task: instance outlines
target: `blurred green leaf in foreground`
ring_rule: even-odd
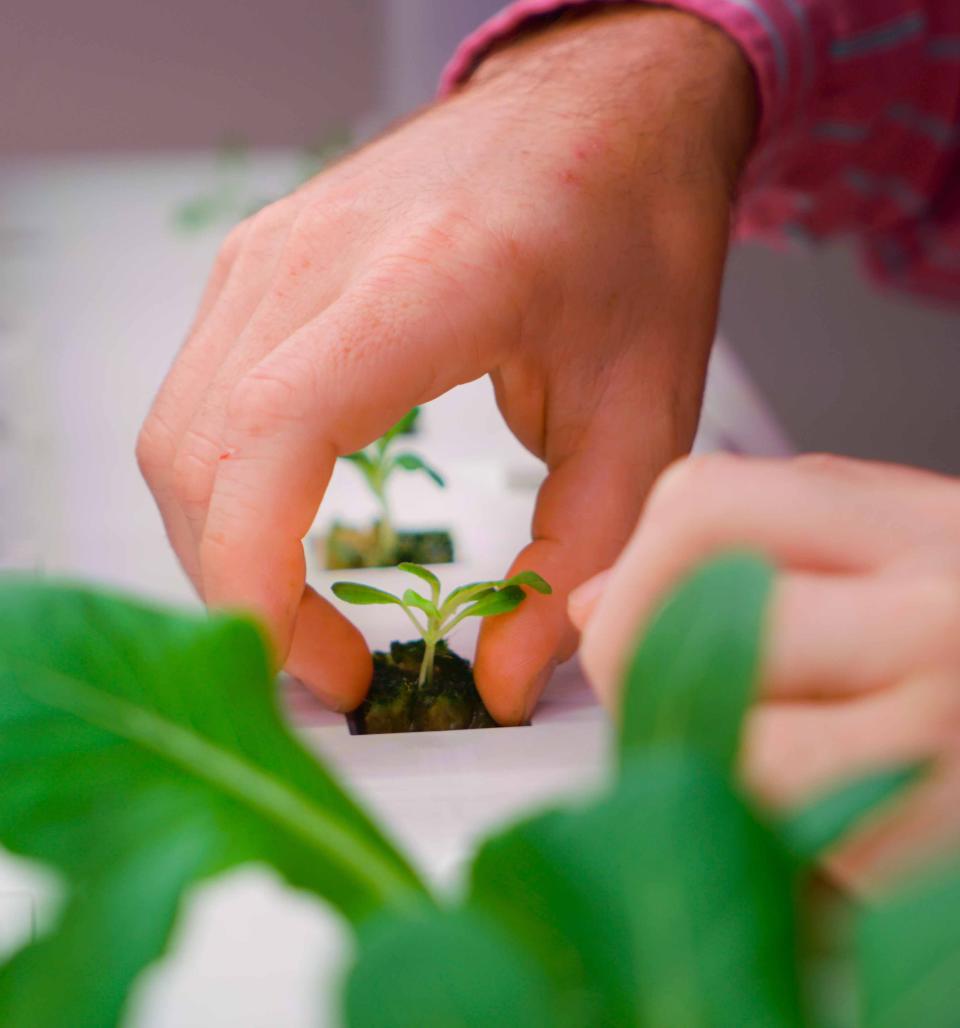
[[[260,631],[244,618],[179,614],[91,590],[13,578],[0,581],[0,845],[59,871],[67,886],[67,901],[49,933],[11,957],[0,971],[0,1025],[16,1028],[107,1028],[122,1021],[125,997],[139,973],[165,951],[185,896],[193,886],[229,868],[254,861],[273,865],[291,886],[314,894],[340,911],[357,933],[357,956],[344,987],[344,1018],[354,1028],[445,1028],[449,1026],[735,1028],[824,1024],[801,923],[816,916],[805,900],[817,857],[866,814],[915,780],[916,769],[900,769],[848,784],[802,810],[775,817],[742,794],[735,772],[743,722],[756,688],[773,569],[750,555],[731,554],[705,565],[680,586],[653,619],[635,654],[625,686],[617,753],[607,786],[591,800],[557,806],[501,830],[480,844],[461,898],[435,896],[373,821],[283,725]],[[937,1028],[960,1024],[955,986],[960,962],[960,877],[949,874],[916,883],[856,914],[856,947],[840,955],[857,972],[849,1025]]]

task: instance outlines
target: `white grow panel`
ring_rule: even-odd
[[[0,253],[5,318],[0,344],[19,369],[18,387],[2,391],[8,445],[16,438],[18,467],[42,467],[42,488],[27,493],[5,478],[0,515],[34,527],[34,538],[19,537],[10,564],[21,554],[52,572],[88,577],[167,600],[195,602],[161,534],[159,521],[131,457],[138,425],[188,323],[216,246],[216,235],[183,238],[171,232],[171,211],[209,175],[208,155],[38,163],[6,169],[1,229],[10,237],[30,240],[14,262]],[[295,682],[285,685],[285,700],[305,736],[379,816],[427,874],[449,884],[481,832],[561,794],[587,789],[602,776],[608,729],[574,662],[559,670],[529,728],[405,736],[350,737],[342,718],[325,711]],[[296,1028],[335,1022],[335,981],[348,951],[343,929],[318,903],[283,889],[267,871],[247,868],[197,892],[181,931],[179,952],[152,973],[137,994],[130,1023],[147,1028]],[[526,539],[541,466],[516,443],[499,419],[488,383],[479,381],[440,399],[425,411],[422,433],[409,441],[447,475],[450,487],[442,492],[420,475],[398,476],[395,493],[401,527],[452,526],[461,558],[457,565],[439,569],[446,584],[501,575]],[[729,448],[745,452],[783,453],[789,446],[729,354],[715,354],[698,449]],[[0,853],[0,949],[11,946],[44,917],[49,889],[27,866]],[[339,466],[316,528],[322,531],[336,515],[352,519],[374,513],[355,468]],[[374,646],[405,634],[387,608],[350,608]],[[267,191],[286,179],[294,157],[275,153],[255,162]],[[464,656],[471,656],[477,627],[465,624],[453,642]],[[404,576],[391,570],[361,572],[367,580],[390,586]],[[310,580],[324,592],[335,575],[311,566]],[[326,1019],[316,1020],[317,996],[324,997]],[[35,519],[22,517],[28,503],[37,509]],[[20,364],[28,352],[36,363],[28,370]]]

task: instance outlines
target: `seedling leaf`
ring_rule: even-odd
[[[483,594],[476,602],[461,612],[458,619],[469,617],[486,617],[495,616],[513,611],[525,600],[525,593],[521,587],[512,585]]]
[[[527,585],[541,593],[547,594],[552,593],[552,587],[539,575],[531,571],[523,571],[505,580],[494,580],[469,583],[454,589],[445,600],[443,606],[444,611],[449,613],[471,600],[475,601],[505,587]]]
[[[491,581],[471,583],[456,588],[450,592],[443,604],[443,609],[447,612],[451,612],[469,601],[477,599],[495,590],[500,582]]]
[[[887,803],[919,779],[923,770],[923,766],[906,766],[883,771],[845,784],[797,811],[781,822],[781,833],[789,849],[802,861],[813,862],[851,830],[861,820],[879,807]]]
[[[624,759],[657,745],[679,745],[710,755],[725,768],[732,768],[737,758],[744,712],[752,699],[758,673],[765,609],[773,578],[773,568],[760,558],[744,554],[733,554],[717,558],[698,569],[677,588],[654,617],[629,666],[622,709],[619,748]]]
[[[341,459],[355,464],[362,468],[365,472],[371,472],[373,469],[373,463],[368,455],[362,451],[359,451],[343,455]]]
[[[439,612],[435,604],[412,589],[407,589],[403,596],[403,602],[409,606],[415,607],[426,613],[429,618],[434,619],[439,619]]]
[[[420,565],[408,562],[402,562],[396,566],[400,570],[418,577],[429,584],[431,588],[434,602],[438,600],[441,588],[441,584],[439,578],[432,572],[426,568]]]
[[[532,571],[526,570],[515,575],[506,580],[503,585],[525,585],[532,588],[539,593],[547,595],[551,594],[553,590],[549,583],[538,574]]]
[[[345,602],[361,605],[388,604],[402,605],[399,598],[383,590],[363,584],[342,581],[332,584],[331,589],[336,596]]]
[[[396,437],[414,434],[421,413],[421,409],[418,405],[410,410],[385,432],[381,439],[386,445]]]
[[[406,471],[421,471],[426,474],[441,488],[445,487],[445,480],[436,470],[429,465],[420,457],[412,453],[399,453],[393,459],[395,464]]]

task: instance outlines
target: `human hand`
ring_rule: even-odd
[[[743,773],[754,791],[774,805],[792,806],[835,783],[891,765],[929,761],[930,773],[882,818],[865,826],[831,855],[827,866],[843,881],[858,888],[874,886],[960,838],[960,538],[960,480],[903,467],[821,456],[775,461],[713,456],[682,461],[667,471],[654,488],[631,541],[611,571],[591,581],[570,597],[571,618],[583,629],[581,656],[588,676],[605,700],[611,701],[638,630],[666,590],[697,563],[724,548],[748,548],[766,555],[779,566],[761,674],[761,699],[747,726]]]
[[[729,197],[752,130],[753,86],[735,45],[697,19],[663,10],[607,12],[520,42],[490,57],[468,87],[383,137],[239,226],[223,246],[190,334],[156,399],[138,442],[138,458],[180,561],[208,605],[249,608],[264,619],[278,659],[334,706],[349,710],[362,699],[371,677],[370,656],[357,630],[306,584],[303,547],[336,459],[373,441],[407,410],[460,384],[490,373],[502,413],[519,440],[549,465],[533,523],[533,541],[513,566],[538,570],[555,587],[555,599],[534,597],[516,614],[495,620],[482,634],[476,665],[477,682],[492,713],[507,724],[526,717],[553,662],[575,646],[562,599],[570,589],[616,556],[634,522],[646,489],[661,466],[688,448],[695,426],[727,241]]]

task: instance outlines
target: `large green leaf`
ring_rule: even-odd
[[[694,754],[663,749],[628,762],[613,793],[582,809],[551,812],[523,823],[485,843],[473,864],[470,904],[501,919],[510,935],[530,949],[547,971],[571,1025],[642,1025],[654,1028],[784,1026],[802,1023],[796,963],[795,864],[773,833],[754,817],[713,763]]]
[[[0,845],[60,870],[72,891],[56,936],[37,943],[13,959],[0,978],[0,1024],[28,1028],[113,1024],[134,974],[164,948],[181,892],[194,881],[233,865],[258,860],[276,867],[291,884],[321,895],[357,924],[387,906],[421,902],[426,893],[415,873],[335,781],[288,731],[280,717],[263,637],[253,623],[241,618],[175,614],[86,589],[47,585],[35,580],[3,579],[0,592]],[[59,998],[43,995],[42,982],[55,982]],[[62,1015],[74,1002],[86,1019]],[[140,891],[151,894],[138,903],[131,898]],[[90,961],[103,984],[95,987]]]
[[[820,857],[832,846],[837,843],[862,820],[878,808],[891,801],[907,787],[916,782],[922,771],[917,765],[889,769],[843,784],[783,819],[780,830],[788,847],[800,860],[813,861]]]
[[[163,954],[185,890],[212,871],[223,858],[224,848],[217,819],[206,819],[189,799],[172,791],[161,797],[162,786],[153,792],[140,793],[137,806],[140,817],[126,819],[130,837],[122,845],[114,831],[115,851],[109,855],[109,879],[99,875],[83,879],[83,887],[70,898],[57,931],[17,953],[0,971],[0,1024],[25,1028],[68,1026],[72,1028],[104,1028],[118,1022],[128,990],[141,969]]]
[[[620,753],[625,759],[656,744],[681,745],[711,756],[724,768],[733,769],[738,753],[744,713],[754,695],[759,665],[765,609],[773,578],[773,568],[757,557],[733,553],[705,564],[678,587],[654,617],[631,662],[625,683],[620,732]]]
[[[550,1005],[550,987],[542,968],[496,924],[471,911],[461,910],[379,922],[362,935],[358,962],[351,972],[346,991],[346,1021],[350,1028],[492,1028],[503,1025],[512,1028],[558,1028],[560,1023]]]
[[[864,909],[858,928],[858,957],[860,969],[862,1008],[862,1025],[866,1028],[955,1028],[960,1022],[960,869],[953,870],[916,882],[892,897]]]

